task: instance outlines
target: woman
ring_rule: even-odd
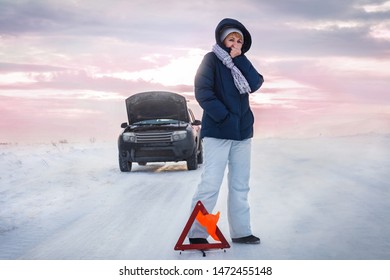
[[[248,201],[251,148],[251,139],[253,135],[253,128],[254,118],[249,105],[249,93],[253,93],[260,88],[263,82],[263,78],[252,65],[245,55],[251,45],[251,36],[247,29],[237,20],[226,18],[219,23],[215,30],[216,43],[213,47],[213,51],[206,54],[198,69],[195,79],[195,96],[203,111],[201,135],[203,139],[204,157],[203,175],[192,200],[192,210],[199,199],[210,213],[215,207],[226,167],[228,165],[228,216],[230,235],[234,243],[259,244],[261,240],[252,234],[250,222],[250,209]],[[208,243],[207,239],[208,235],[206,231],[199,223],[195,222],[188,235],[191,244]]]

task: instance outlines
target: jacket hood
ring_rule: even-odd
[[[251,36],[249,32],[242,23],[234,19],[229,18],[225,18],[218,24],[215,31],[215,35],[216,43],[221,47],[225,49],[227,49],[226,48],[220,40],[220,37],[222,30],[229,27],[238,29],[243,33],[244,37],[244,42],[242,48],[242,53],[246,53],[250,48],[252,43]]]

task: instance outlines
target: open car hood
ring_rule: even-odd
[[[142,121],[160,119],[169,119],[187,122],[189,122],[187,103],[185,97],[172,92],[160,91],[153,91],[147,92],[138,93],[127,98],[126,103],[127,112],[129,125]]]

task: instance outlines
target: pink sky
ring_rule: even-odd
[[[222,18],[231,17],[240,20],[251,32],[253,41],[251,50],[246,54],[253,64],[265,77],[264,87],[250,97],[256,120],[256,137],[303,137],[348,135],[362,133],[390,133],[390,1],[329,0],[271,1],[215,1],[211,3],[200,1],[128,1],[124,0],[88,1],[64,1],[48,0],[26,1],[0,0],[0,142],[47,142],[65,139],[69,141],[107,140],[114,141],[121,131],[120,124],[126,120],[125,98],[137,92],[153,90],[167,90],[186,94],[199,119],[202,115],[193,98],[193,76],[204,54],[209,51],[214,43],[214,28]]]

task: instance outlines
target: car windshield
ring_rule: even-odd
[[[153,119],[149,120],[145,120],[134,123],[133,125],[160,125],[175,124],[179,124],[180,122],[180,121],[172,119]]]

